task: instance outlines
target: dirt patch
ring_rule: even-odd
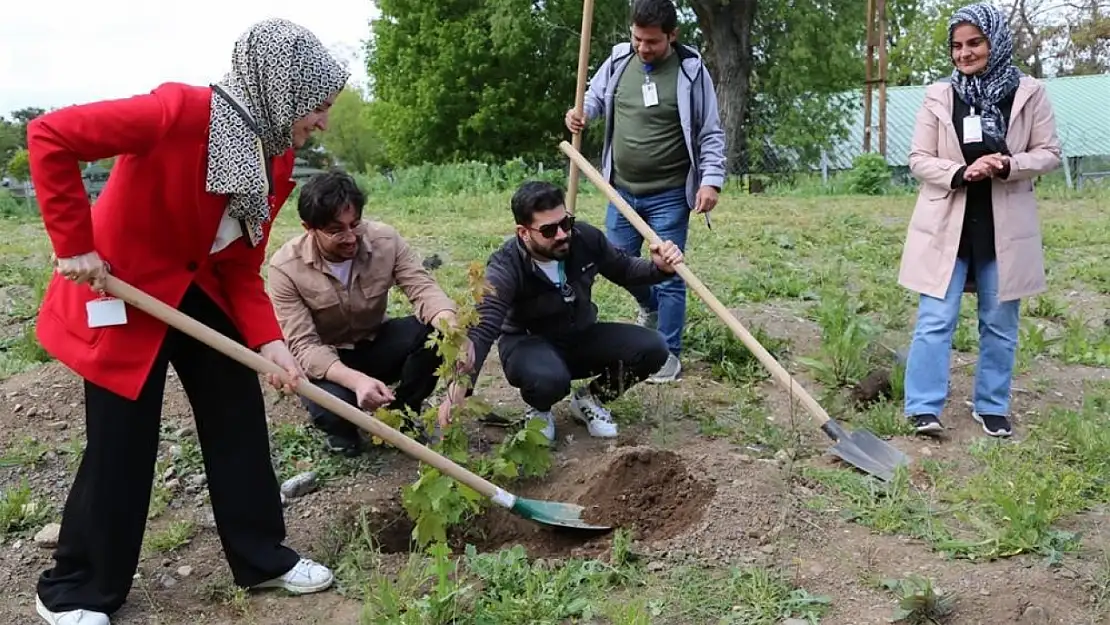
[[[617,458],[601,475],[597,476],[582,501],[586,509],[583,516],[587,522],[625,527],[633,530],[638,538],[645,540],[666,539],[674,536],[690,526],[700,518],[707,503],[714,493],[714,488],[695,479],[679,455],[670,451],[643,449],[633,449]]]
[[[715,491],[713,485],[695,479],[680,455],[670,451],[631,446],[588,462],[579,462],[555,472],[543,483],[533,483],[519,489],[518,494],[525,497],[578,504],[584,508],[582,519],[588,523],[632,530],[637,540],[650,541],[672,538],[691,528],[699,521]],[[612,532],[548,527],[522,518],[505,510],[495,508],[490,510],[456,540],[458,548],[469,542],[481,551],[491,551],[521,543],[532,556],[592,556],[609,548]]]

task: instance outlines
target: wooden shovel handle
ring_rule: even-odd
[[[575,112],[579,115],[583,115],[586,89],[593,10],[593,0],[583,0],[583,11],[580,35],[580,44],[577,73],[577,84],[575,102]],[[579,182],[579,173],[576,165],[573,161],[570,166],[568,188],[566,196],[566,210],[574,215]],[[572,134],[573,147],[578,151],[581,147],[581,132]]]
[[[500,504],[511,508],[511,503],[503,500],[513,497],[490,482],[444,457],[370,415],[327,392],[306,379],[296,385],[296,392],[361,428],[386,441],[403,452],[437,469]],[[105,288],[109,293],[261,374],[277,374],[284,379],[289,376],[282,368],[259,354],[117,278],[109,274]]]
[[[821,425],[831,419],[826,412],[792,377],[754,337],[745,328],[691,271],[684,262],[676,267],[676,271],[697,294],[772,374],[776,381],[802,403],[809,413],[819,421]],[[566,141],[562,141],[559,146],[581,169],[590,181],[605,193],[611,201],[646,240],[656,244],[662,243],[661,239],[603,177],[592,164]]]

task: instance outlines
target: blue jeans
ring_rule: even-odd
[[[622,189],[617,191],[662,240],[670,240],[684,252],[687,239],[690,210],[687,202],[685,188],[680,187],[645,196],[635,196]],[[658,313],[658,330],[663,336],[670,352],[676,356],[680,355],[686,310],[686,286],[682,278],[677,275],[661,283],[651,286],[626,287],[643,310]],[[606,216],[607,237],[614,246],[633,256],[640,256],[643,238],[635,228],[613,204],[609,203]]]
[[[939,417],[947,395],[949,379],[951,341],[958,323],[961,297],[969,270],[968,261],[957,258],[950,283],[944,299],[921,295],[919,304],[918,315],[905,372],[905,412],[907,416],[929,414]],[[973,405],[976,413],[1009,416],[1012,375],[1018,341],[1020,300],[998,302],[998,275],[996,262],[992,260],[986,262],[976,261],[975,278],[978,300],[979,354],[976,367]]]

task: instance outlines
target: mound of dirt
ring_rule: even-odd
[[[591,463],[585,462],[563,468],[552,473],[545,482],[532,484],[517,493],[530,498],[579,504],[584,507],[583,518],[588,523],[631,529],[636,539],[648,541],[669,538],[689,529],[699,520],[716,489],[693,478],[680,456],[670,451],[632,448],[615,457],[604,456]],[[491,551],[517,544],[523,545],[533,557],[571,556],[582,557],[595,555],[609,548],[612,533],[547,527],[521,518],[500,508],[492,508],[464,532],[455,537],[456,549],[472,543],[479,551]]]
[[[670,538],[692,527],[701,517],[715,490],[711,485],[698,481],[687,469],[679,454],[663,450],[635,449],[622,454],[603,472],[596,476],[581,501],[586,510],[583,516],[587,522],[631,529],[639,540],[652,540]]]

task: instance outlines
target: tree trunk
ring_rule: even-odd
[[[748,169],[744,156],[747,151],[744,125],[749,98],[752,63],[752,26],[755,16],[756,0],[688,0],[698,18],[699,25],[706,44],[706,64],[712,73],[719,104],[719,111],[726,136],[728,170],[732,173],[742,173]]]

